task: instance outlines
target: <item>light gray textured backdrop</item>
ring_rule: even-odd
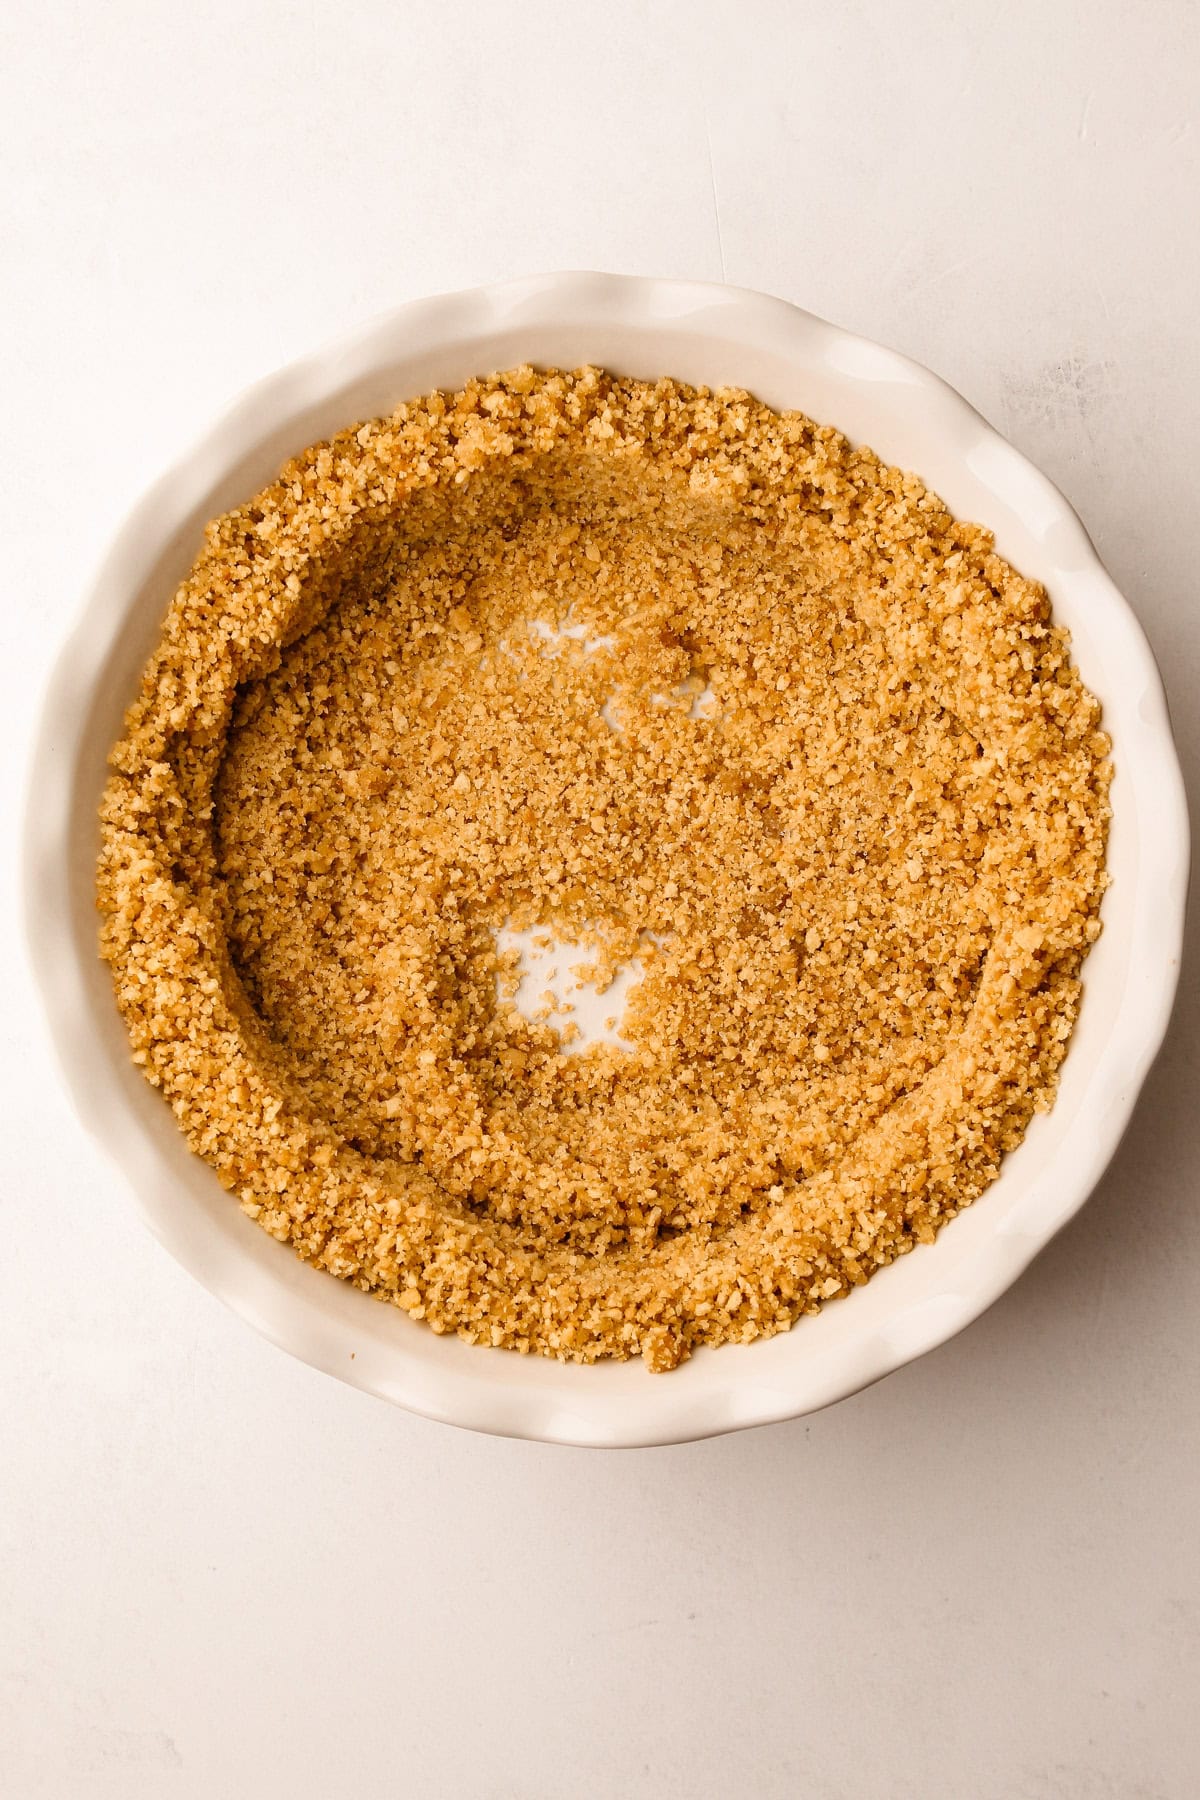
[[[368,4],[6,0],[0,10],[0,475],[3,960],[0,1012],[4,1137],[0,1198],[0,1791],[13,1800],[335,1800],[355,1794],[498,1800],[1191,1800],[1200,1790],[1200,1468],[1199,999],[1193,955],[1171,1039],[1117,1162],[1082,1216],[1000,1304],[960,1339],[857,1399],[808,1422],[673,1451],[600,1455],[476,1439],[406,1417],[289,1361],[224,1312],[155,1247],[59,1098],[11,936],[18,787],[40,679],[109,532],[142,488],[248,380],[400,299],[508,274],[577,266],[718,278],[771,290],[917,356],[950,379],[1069,493],[1163,659],[1189,780],[1199,766],[1200,14],[1188,0],[915,4],[391,2]]]

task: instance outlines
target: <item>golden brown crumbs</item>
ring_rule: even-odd
[[[320,1266],[469,1341],[581,1360],[638,1355],[666,1370],[696,1347],[777,1332],[921,1241],[982,1192],[1055,1089],[1103,890],[1110,748],[1042,591],[996,555],[986,531],[957,521],[920,483],[797,413],[775,413],[743,392],[521,369],[416,401],[311,448],[250,502],[215,520],[170,610],[110,766],[98,877],[103,946],[138,1064],[168,1099],[190,1144],[265,1229]],[[537,929],[587,948],[576,978],[604,984],[633,958],[641,968],[614,1043],[579,1047],[516,1008],[516,956],[496,933]]]

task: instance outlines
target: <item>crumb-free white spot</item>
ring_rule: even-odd
[[[645,974],[636,956],[621,966],[603,993],[586,976],[586,968],[593,963],[596,951],[553,937],[542,926],[519,931],[504,927],[495,932],[497,949],[502,953],[518,952],[519,985],[511,1001],[528,1021],[547,1023],[562,1035],[569,1021],[579,1031],[562,1045],[563,1055],[574,1055],[597,1043],[609,1044],[625,1050],[633,1047],[620,1031],[627,995]]]
[[[707,685],[701,690],[693,694],[686,715],[692,721],[712,718],[716,710],[716,697],[711,687]],[[650,697],[652,704],[659,707],[666,707],[688,695],[691,690],[687,683],[679,685],[669,693],[655,692]]]
[[[590,655],[601,649],[613,647],[615,639],[609,635],[591,637],[585,624],[578,622],[557,626],[544,619],[529,620],[529,628],[532,635],[542,640],[548,647],[566,641],[579,643],[584,655]]]

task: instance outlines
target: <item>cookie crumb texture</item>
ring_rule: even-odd
[[[321,1267],[468,1341],[581,1361],[638,1355],[662,1371],[697,1347],[777,1333],[921,1241],[982,1192],[1055,1089],[1103,889],[1110,749],[1042,590],[999,559],[985,530],[958,522],[919,482],[796,413],[776,413],[741,392],[521,369],[413,402],[305,452],[250,503],[215,520],[171,608],[110,765],[98,877],[103,943],[137,1063],[168,1100],[188,1141],[263,1228]],[[585,946],[598,985],[637,959],[619,1043],[578,1044],[516,1008],[514,953],[497,945],[504,929],[545,931]]]

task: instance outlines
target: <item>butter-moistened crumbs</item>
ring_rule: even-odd
[[[773,1334],[914,1246],[981,1193],[1055,1090],[1104,884],[1109,747],[1045,597],[917,481],[799,414],[773,412],[744,393],[523,369],[415,401],[307,451],[249,503],[215,520],[170,609],[110,766],[98,877],[103,943],[137,1062],[170,1103],[190,1144],[265,1229],[323,1268],[468,1341],[580,1360],[638,1355],[666,1370],[698,1346]],[[598,986],[638,959],[617,1044],[568,1044],[574,1032],[517,1010],[515,955],[496,944],[504,927],[583,944]]]

